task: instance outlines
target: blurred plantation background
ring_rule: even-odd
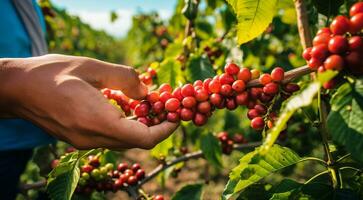
[[[189,34],[188,21],[182,13],[184,5],[184,0],[177,0],[176,6],[172,16],[166,20],[161,19],[157,12],[141,13],[133,16],[131,28],[124,37],[117,38],[101,30],[95,30],[89,25],[81,21],[79,17],[70,15],[66,10],[55,7],[50,0],[41,0],[40,4],[47,21],[47,37],[50,52],[71,55],[91,57],[110,62],[138,67],[141,72],[150,65],[158,71],[158,79],[160,83],[167,82],[174,86],[184,83],[206,78],[221,72],[227,60],[233,60],[237,63],[247,67],[267,72],[273,67],[282,66],[286,71],[304,65],[305,61],[300,56],[302,50],[296,24],[296,16],[292,0],[279,0],[277,14],[274,18],[273,22],[263,34],[256,39],[241,46],[237,46],[235,26],[236,19],[231,9],[224,0],[204,0],[200,2],[198,13],[193,25],[193,33]],[[206,133],[211,133],[215,134],[221,131],[226,131],[232,136],[236,133],[242,133],[250,142],[261,141],[261,135],[250,128],[248,120],[243,120],[246,116],[246,108],[239,108],[233,112],[221,110],[215,113],[206,126],[198,128],[189,123],[183,123],[184,130],[179,130],[171,137],[151,151],[153,158],[173,156],[178,147],[185,145],[192,151],[200,149],[201,141]],[[189,182],[209,182],[205,190],[205,199],[216,199],[220,195],[227,180],[230,169],[235,166],[244,152],[233,152],[232,156],[223,156],[223,168],[211,166],[204,160],[192,161],[184,166],[181,173],[173,175],[174,170],[182,167],[172,168],[164,173],[154,181],[147,184],[144,189],[151,193],[163,193],[170,197],[183,185]],[[311,155],[322,157],[323,151],[318,141],[319,136],[306,119],[303,112],[299,111],[289,123],[287,131],[280,135],[280,142],[298,152],[300,156]],[[281,174],[269,176],[266,182],[255,186],[252,190],[268,190],[272,184],[280,181],[285,177],[292,176],[298,180],[305,180],[321,169],[317,165],[310,162],[285,169]],[[149,158],[149,151],[135,150],[130,150],[124,152],[112,154],[112,159],[118,159],[141,163],[148,172],[159,163],[155,159]],[[308,0],[310,23],[315,25],[314,29],[330,20],[324,16],[317,14],[319,9],[324,9],[315,5],[312,0]],[[38,167],[31,163],[21,181],[29,183],[42,179],[38,174],[44,170]],[[109,193],[107,198],[122,199],[127,198],[124,193],[119,192],[115,195]],[[63,154],[66,144],[58,144],[58,154]],[[249,199],[258,193],[247,193],[240,199]],[[110,12],[110,20],[117,20],[117,14]],[[39,195],[35,192],[31,191],[26,193],[33,198]],[[221,156],[221,152],[216,150],[210,151]],[[166,179],[175,175],[175,179]],[[159,185],[165,185],[165,189]]]

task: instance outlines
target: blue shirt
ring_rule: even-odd
[[[11,0],[0,0],[0,57],[14,58],[27,57],[31,57],[31,41],[26,29]],[[36,146],[48,144],[54,142],[54,138],[44,132],[38,127],[27,121],[19,119],[6,119],[4,120],[0,119],[0,151],[8,150],[27,149],[36,147]],[[33,0],[33,4],[39,16],[44,32],[45,30],[45,24],[43,16],[40,9],[35,0]]]

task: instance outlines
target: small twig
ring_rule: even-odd
[[[139,185],[140,186],[144,184],[149,181],[155,177],[162,171],[176,164],[192,159],[196,159],[200,158],[204,156],[202,151],[197,151],[195,152],[189,153],[177,158],[162,165],[162,164],[158,166],[145,177],[146,178],[142,180]],[[253,148],[258,146],[261,145],[261,142],[253,142],[251,143],[239,145],[236,145],[232,148],[235,150],[244,150],[249,148]]]
[[[22,191],[27,191],[33,189],[39,189],[45,187],[47,183],[46,180],[42,180],[37,182],[26,184],[24,184],[20,185],[20,186],[19,190]]]

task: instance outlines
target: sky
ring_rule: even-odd
[[[108,33],[112,35],[117,37],[121,37],[125,35],[129,29],[131,25],[132,21],[132,16],[139,12],[157,11],[161,18],[165,19],[170,17],[173,11],[176,4],[176,0],[53,0],[52,3],[56,6],[60,8],[65,8],[70,14],[79,16],[83,22],[90,24],[94,28],[100,30],[104,30]],[[110,11],[114,11],[117,13],[118,17],[117,21],[111,23],[110,18]]]

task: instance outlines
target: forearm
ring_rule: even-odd
[[[16,84],[15,86],[13,82],[14,76],[16,69],[10,64],[13,59],[5,58],[0,58],[0,118],[6,118],[13,117],[12,110],[11,112],[12,104],[13,104],[11,95],[14,91],[11,92],[11,90],[15,90]]]

